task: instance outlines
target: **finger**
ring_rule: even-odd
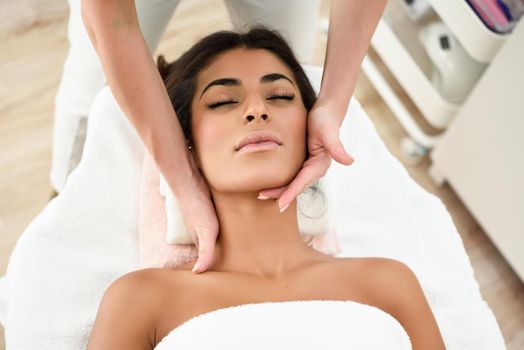
[[[265,197],[265,199],[272,198],[279,198],[283,192],[284,192],[287,187],[287,186],[288,185],[277,188],[267,189],[260,192],[259,194],[259,198],[262,199],[260,196]]]
[[[288,185],[286,190],[282,194],[279,199],[278,204],[280,211],[287,206],[306,188],[320,177],[319,174],[317,177],[317,171],[315,166],[307,166],[309,167],[302,168],[293,181]]]
[[[332,158],[340,164],[349,165],[354,161],[352,157],[346,152],[344,147],[340,140],[338,133],[331,129],[325,131],[323,139],[325,146],[329,153]]]
[[[198,273],[205,272],[210,266],[212,264],[215,251],[215,247],[216,239],[211,239],[212,235],[210,235],[204,232],[200,232],[202,233],[198,233],[199,238],[198,239],[199,242],[198,247],[198,258],[196,263],[194,266],[192,271]]]
[[[352,164],[354,160],[345,150],[343,144],[339,141],[341,140],[337,140],[337,141],[333,143],[329,149],[329,152],[332,158],[336,161],[341,164],[348,165]]]

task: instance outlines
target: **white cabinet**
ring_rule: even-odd
[[[371,82],[416,144],[414,159],[428,153],[433,163],[429,173],[437,183],[448,182],[519,276],[524,282],[524,17],[511,34],[501,35],[488,30],[464,0],[429,0],[434,11],[432,15],[418,23],[413,22],[402,10],[400,0],[390,0],[385,14],[379,24],[371,41],[371,45],[429,123],[442,131],[439,135],[429,135],[423,132],[369,56],[365,57],[362,68]],[[417,36],[421,27],[434,20],[443,20],[469,54],[477,60],[487,64],[485,70],[464,101],[459,104],[450,103],[441,97],[431,82],[431,63]]]
[[[500,49],[429,156],[433,162],[431,173],[436,181],[446,180],[452,187],[518,275],[524,282],[524,21],[521,20],[511,35]]]
[[[503,35],[493,32],[486,27],[471,9],[465,0],[430,0],[431,6],[448,25],[471,56],[477,60],[483,62],[488,62],[492,59],[506,39],[507,35]]]
[[[441,20],[448,26],[470,56],[480,62],[488,64],[511,34],[501,35],[488,30],[475,13],[464,0],[428,0],[434,10],[431,15],[418,22],[413,22],[402,7],[401,0],[390,0],[373,36],[371,42],[373,48],[420,111],[423,117],[436,129],[444,130],[451,122],[461,107],[461,103],[455,103],[445,100],[439,93],[431,81],[432,65],[428,55],[418,37],[419,31],[430,22]],[[362,67],[371,82],[411,137],[419,146],[422,156],[438,143],[439,135],[430,135],[424,132],[419,126],[377,68],[375,62],[367,55],[364,59]]]

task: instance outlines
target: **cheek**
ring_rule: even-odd
[[[287,118],[284,125],[281,126],[284,134],[286,135],[286,150],[277,162],[271,169],[271,173],[267,174],[267,178],[275,181],[268,187],[278,187],[289,184],[296,176],[302,167],[306,159],[306,151],[307,147],[306,132],[307,120],[306,111],[298,110]],[[280,170],[277,172],[273,171],[276,167]]]
[[[203,152],[204,154],[207,153],[213,149],[213,145],[215,145],[220,137],[220,128],[218,125],[210,123],[204,123],[199,124],[195,135],[197,139],[197,143],[199,147]]]
[[[294,119],[291,123],[292,127],[290,125],[290,139],[293,140],[293,154],[295,158],[302,163],[305,159],[307,144],[307,112],[301,112],[297,113]]]
[[[212,174],[216,174],[220,167],[221,154],[225,149],[230,141],[227,134],[231,134],[223,123],[216,123],[209,120],[205,120],[193,126],[193,135],[196,148],[197,162],[204,176]]]

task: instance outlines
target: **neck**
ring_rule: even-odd
[[[304,261],[305,257],[310,256],[312,250],[301,238],[298,227],[296,199],[281,213],[278,208],[277,201],[273,199],[261,200],[257,198],[258,193],[243,193],[214,193],[213,196],[220,229],[219,235],[217,239],[214,265],[215,269],[220,270],[240,272],[258,276],[273,278],[281,276]]]

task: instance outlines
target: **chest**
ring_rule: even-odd
[[[351,300],[372,305],[377,303],[366,297],[365,288],[357,275],[351,274],[349,270],[339,271],[336,267],[316,271],[310,271],[306,274],[293,276],[283,280],[267,281],[235,276],[215,275],[211,274],[205,278],[195,279],[186,282],[170,292],[174,297],[162,302],[166,305],[157,325],[156,336],[156,344],[160,341],[175,328],[196,316],[219,309],[242,304],[302,300]]]

